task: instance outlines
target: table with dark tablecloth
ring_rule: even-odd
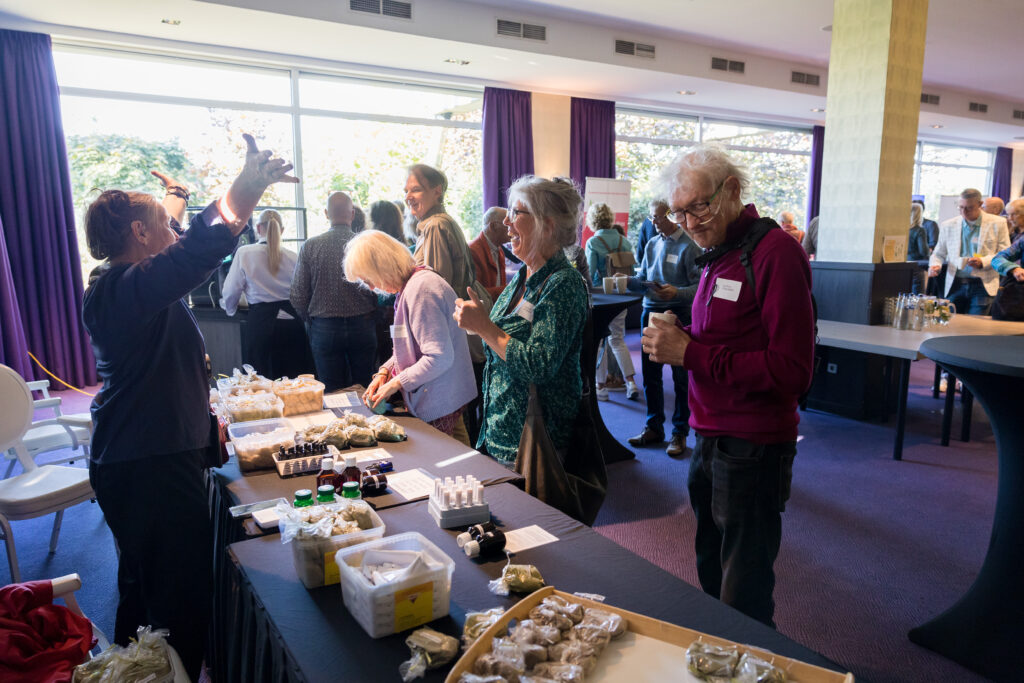
[[[372,640],[344,607],[339,585],[306,590],[292,568],[291,549],[272,536],[234,543],[228,551],[232,560],[232,599],[227,680],[264,681],[371,681],[398,680],[398,664],[410,656],[402,634]],[[777,653],[837,670],[837,665],[727,606],[507,483],[487,488],[487,498],[495,522],[507,531],[535,524],[558,537],[559,541],[517,553],[514,562],[536,565],[548,584],[566,592],[584,592],[605,595],[609,604],[708,633],[768,649]],[[389,536],[408,531],[419,531],[455,561],[449,616],[430,623],[434,628],[454,636],[460,635],[466,612],[498,606],[511,607],[521,596],[500,597],[489,593],[487,583],[498,576],[507,560],[502,556],[482,561],[467,558],[454,542],[458,530],[439,529],[426,511],[426,501],[381,511]],[[427,680],[443,680],[449,666],[428,675]]]
[[[225,625],[221,622],[229,617],[236,588],[224,553],[230,544],[264,533],[250,519],[243,522],[232,518],[229,512],[231,506],[283,497],[291,501],[297,488],[315,489],[315,475],[281,478],[275,471],[267,470],[243,473],[239,470],[236,459],[233,455],[226,465],[209,471],[208,480],[209,503],[214,526],[214,611],[212,620],[209,664],[216,680],[236,680],[221,676],[225,670]],[[469,448],[418,419],[411,417],[394,417],[405,430],[409,438],[404,442],[378,444],[391,454],[396,472],[419,468],[432,475],[440,477],[473,475],[486,486],[521,481],[521,477],[489,457]],[[410,503],[406,499],[392,492],[366,499],[379,511]],[[365,407],[356,407],[353,411],[368,414]],[[358,453],[361,449],[353,449],[342,453]],[[279,542],[274,529],[273,543]],[[291,559],[286,557],[289,569]]]

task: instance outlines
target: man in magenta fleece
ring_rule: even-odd
[[[797,434],[797,399],[810,385],[814,347],[814,323],[809,262],[803,248],[770,219],[760,218],[753,204],[744,205],[740,198],[748,184],[747,174],[718,147],[700,146],[685,151],[661,172],[663,195],[669,198],[670,219],[680,224],[705,253],[697,260],[702,269],[689,327],[676,326],[657,320],[643,331],[642,348],[656,361],[685,367],[689,372],[690,424],[697,436],[689,471],[688,488],[697,523],[695,546],[698,575],[704,591],[773,627],[774,564],[781,542],[781,513],[789,496]],[[746,234],[768,228],[752,254],[754,286],[750,287],[740,245]]]

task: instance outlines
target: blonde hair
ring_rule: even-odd
[[[268,250],[268,263],[270,272],[275,275],[278,273],[281,261],[281,235],[283,230],[282,219],[281,215],[275,210],[268,209],[260,213],[257,221],[257,225],[266,224],[266,234]]]
[[[614,221],[614,215],[609,206],[605,203],[594,203],[589,209],[587,213],[587,225],[596,232],[605,229],[612,229]]]
[[[923,225],[923,213],[922,208],[918,203],[913,203],[911,210],[911,227],[917,227]]]
[[[346,245],[343,267],[346,279],[351,282],[360,282],[371,288],[386,288],[398,291],[402,289],[415,270],[415,261],[407,247],[397,240],[381,231],[371,230],[358,233]]]

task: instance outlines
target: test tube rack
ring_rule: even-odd
[[[272,457],[279,476],[283,478],[313,474],[320,472],[323,457],[332,457],[337,461],[341,456],[340,452],[332,445],[327,445],[327,453],[319,454],[298,455],[289,453],[285,459],[281,459],[279,453],[274,453]]]
[[[473,475],[465,477],[458,476],[454,478],[447,477],[443,480],[435,477],[433,491],[429,499],[428,511],[440,528],[450,528],[465,527],[491,520],[489,506],[484,499],[484,486]]]

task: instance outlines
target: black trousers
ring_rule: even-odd
[[[169,641],[181,658],[192,681],[199,679],[212,608],[212,571],[213,533],[202,469],[203,450],[196,450],[153,456],[128,462],[105,465],[90,464],[90,481],[119,551],[118,583],[119,595],[114,638],[116,643],[127,646],[140,625],[169,629]]]
[[[688,486],[691,502],[697,521],[695,546],[698,575],[703,591],[773,628],[775,575],[773,567],[781,543],[781,514],[789,497],[796,443],[792,442],[765,445],[730,436],[706,438],[698,433],[689,471]]]
[[[283,377],[294,378],[301,374],[314,372],[315,367],[304,323],[288,300],[250,304],[245,329],[244,362],[250,364],[261,374],[272,379]],[[282,311],[290,315],[292,319],[280,319],[277,314]]]

